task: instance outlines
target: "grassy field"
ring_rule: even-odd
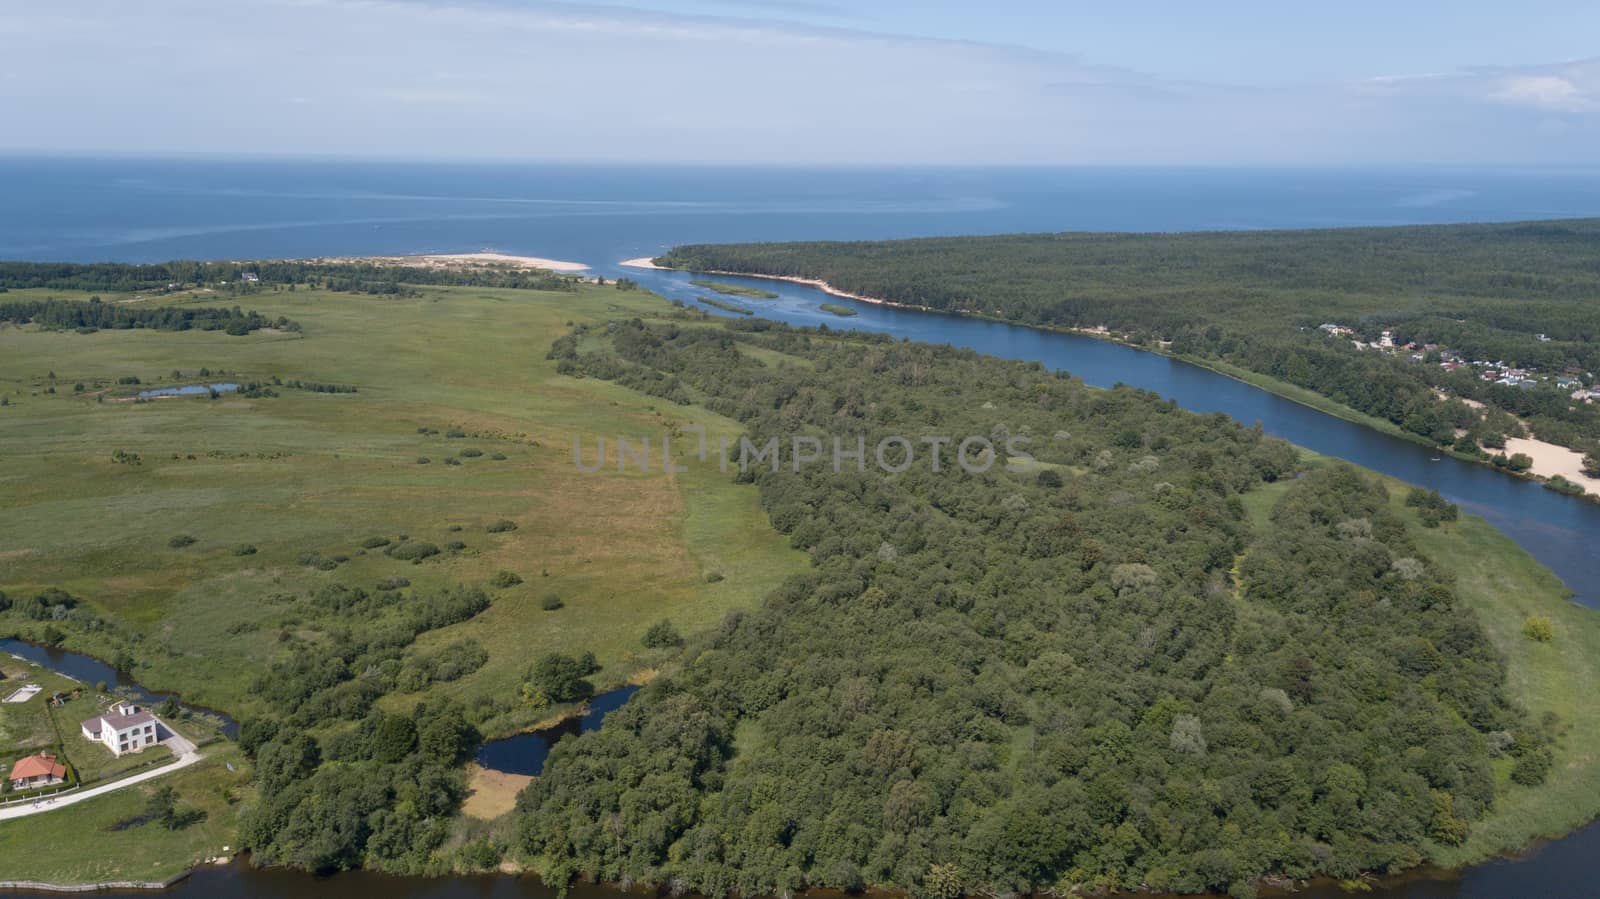
[[[418,587],[485,581],[501,569],[517,572],[525,583],[496,593],[493,607],[473,621],[426,636],[423,648],[472,635],[490,651],[486,667],[445,689],[458,694],[511,690],[531,659],[543,651],[593,649],[604,666],[601,683],[628,681],[644,663],[634,656],[644,629],[665,616],[685,629],[713,623],[734,606],[755,601],[804,560],[767,527],[753,488],[737,486],[714,470],[581,473],[572,463],[573,438],[658,436],[683,423],[734,435],[733,423],[693,407],[662,405],[611,384],[559,376],[544,353],[572,323],[668,310],[654,295],[589,286],[576,294],[442,287],[405,300],[304,290],[251,296],[248,307],[302,322],[305,334],[128,331],[54,334],[14,326],[0,330],[0,390],[12,403],[0,411],[0,589],[19,597],[59,586],[139,636],[140,681],[228,711],[249,713],[248,683],[274,658],[285,613],[272,597],[335,582],[371,588],[384,577],[403,576]],[[139,403],[95,400],[96,387],[137,375],[145,387],[195,383],[204,367],[209,381],[298,380],[358,387],[358,393],[318,393],[281,387],[277,398],[168,399]],[[362,540],[377,535],[467,546],[416,565],[362,549]],[[95,634],[68,630],[66,647],[109,656]],[[38,637],[45,626],[14,614],[0,615],[0,628]],[[332,572],[298,564],[307,552],[349,559]],[[518,524],[513,532],[489,533],[486,526],[504,518]],[[538,600],[553,592],[565,607],[542,612]],[[116,451],[138,454],[138,465],[113,462]],[[178,534],[197,538],[191,546],[169,546]]]
[[[824,303],[819,306],[822,310],[841,317],[851,317],[857,315],[858,311],[850,307],[832,303]]]
[[[0,879],[41,881],[57,884],[87,884],[115,881],[162,882],[210,858],[232,853],[238,804],[247,789],[248,769],[242,753],[232,746],[211,749],[203,761],[173,774],[88,801],[20,819],[0,821]],[[176,830],[167,830],[158,823],[129,824],[142,816],[151,793],[164,784],[177,790],[179,812],[204,812],[204,817]]]
[[[52,721],[48,700],[56,691],[67,692],[80,685],[68,678],[15,658],[0,654],[0,670],[6,677],[0,681],[0,700],[27,684],[35,684],[41,688],[40,692],[23,702],[10,703],[0,702],[0,776],[4,776],[18,759],[44,750],[55,752],[58,740]],[[76,757],[68,751],[67,758],[76,763]]]
[[[1511,783],[1509,758],[1497,764],[1498,788],[1495,808],[1488,818],[1475,823],[1462,846],[1431,845],[1432,862],[1444,868],[1455,868],[1523,849],[1540,839],[1566,834],[1600,815],[1600,770],[1595,747],[1600,745],[1600,708],[1592,699],[1600,693],[1600,612],[1571,602],[1568,588],[1529,554],[1478,516],[1467,515],[1433,529],[1422,527],[1415,510],[1404,506],[1407,484],[1372,473],[1389,487],[1393,511],[1409,525],[1410,535],[1423,553],[1455,576],[1457,596],[1476,614],[1492,641],[1507,659],[1509,695],[1536,720],[1548,710],[1559,715],[1564,728],[1549,781],[1534,788]],[[1271,508],[1289,485],[1283,482],[1245,495],[1244,502],[1254,526],[1266,527]],[[1528,616],[1547,616],[1555,626],[1555,639],[1541,644],[1523,635],[1522,628]],[[1310,464],[1323,464],[1326,457],[1302,450]]]

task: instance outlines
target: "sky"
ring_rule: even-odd
[[[367,158],[814,165],[1319,165],[1590,166],[1600,157],[1600,3],[1532,0],[1299,3],[1259,0],[1100,0],[617,0],[609,4],[485,0],[6,0],[0,27],[0,153],[287,155]]]

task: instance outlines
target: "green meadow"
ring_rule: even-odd
[[[753,487],[735,485],[712,465],[676,473],[650,472],[606,470],[584,474],[573,465],[573,439],[581,437],[591,459],[596,436],[658,439],[672,429],[697,424],[713,435],[738,433],[733,423],[699,408],[668,405],[608,383],[561,376],[545,357],[552,341],[576,323],[671,311],[668,303],[650,294],[586,285],[573,292],[424,287],[418,297],[398,298],[306,290],[265,292],[240,299],[240,305],[301,322],[304,334],[261,332],[234,338],[219,332],[104,331],[84,334],[0,325],[0,526],[0,591],[25,597],[51,587],[67,590],[132,637],[139,681],[236,714],[258,712],[247,686],[277,656],[282,635],[297,630],[283,599],[334,582],[371,590],[384,578],[403,577],[415,588],[487,582],[500,571],[515,572],[522,583],[494,591],[492,608],[470,621],[423,636],[418,650],[473,637],[488,650],[489,662],[464,679],[432,688],[463,697],[514,690],[533,657],[552,650],[597,652],[602,686],[646,675],[640,636],[663,617],[687,631],[713,624],[734,607],[755,602],[805,560],[767,527]],[[171,398],[137,402],[114,398],[119,380],[135,376],[143,389],[196,383],[296,381],[356,387],[356,392],[324,393],[278,386],[276,397]],[[362,546],[372,537],[405,538],[453,549],[414,565]],[[89,630],[65,629],[65,647],[109,658],[130,647]],[[0,613],[0,631],[41,639],[51,624]],[[331,571],[301,563],[308,557],[345,560]],[[217,299],[190,293],[159,301],[204,304]],[[550,595],[562,600],[554,612],[540,607]],[[505,519],[515,530],[488,530]]]

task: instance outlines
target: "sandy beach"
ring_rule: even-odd
[[[1590,493],[1600,493],[1600,479],[1584,474],[1582,468],[1583,454],[1568,448],[1531,438],[1507,438],[1505,451],[1508,456],[1518,453],[1524,453],[1533,459],[1532,473],[1546,478],[1557,475],[1583,487]]]
[[[625,260],[618,264],[622,266],[645,269],[658,270],[668,270],[664,267],[654,264],[653,257],[640,257],[640,258]]]
[[[360,263],[435,268],[507,267],[523,269],[535,269],[569,273],[587,271],[590,267],[583,263],[550,259],[539,257],[504,254],[495,252],[485,251],[476,253],[415,255],[409,256],[343,257],[320,258],[315,261],[339,264]]]

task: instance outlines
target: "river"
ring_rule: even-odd
[[[1152,391],[1196,412],[1222,412],[1245,424],[1259,422],[1267,432],[1326,455],[1342,458],[1413,484],[1434,488],[1466,511],[1484,517],[1563,579],[1583,605],[1600,606],[1600,504],[1563,495],[1485,466],[1439,455],[1429,448],[1341,419],[1199,366],[1092,337],[1041,330],[978,319],[904,309],[834,297],[810,287],[771,280],[718,275],[718,280],[758,287],[780,294],[775,300],[740,300],[762,317],[799,325],[876,331],[934,344],[950,344],[1005,358],[1038,361],[1052,369],[1065,370],[1092,385],[1106,387],[1120,383]],[[618,269],[652,290],[713,314],[740,317],[694,302],[706,292],[687,283],[692,275],[677,272]],[[857,309],[856,316],[840,317],[819,308],[824,301]]]

